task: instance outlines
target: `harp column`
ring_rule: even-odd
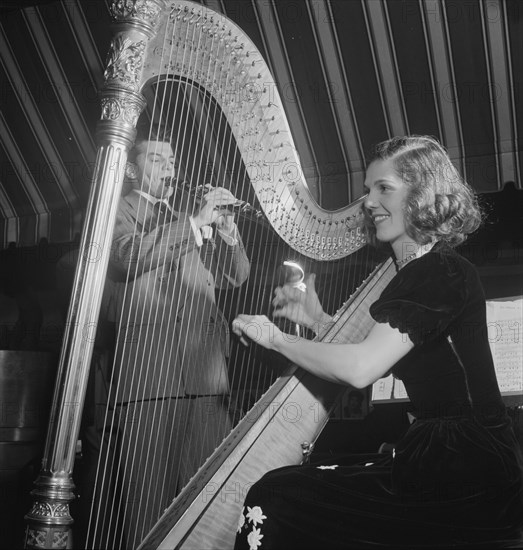
[[[101,92],[101,117],[97,126],[98,149],[80,247],[79,256],[67,318],[42,465],[32,491],[33,506],[26,516],[25,548],[73,548],[72,533],[73,520],[68,506],[75,496],[72,476],[78,436],[103,289],[110,253],[111,241],[124,175],[128,152],[134,143],[137,120],[145,106],[145,99],[140,92],[144,56],[148,42],[155,34],[160,12],[165,8],[165,0],[115,0],[112,5],[114,33],[109,52],[103,88]]]

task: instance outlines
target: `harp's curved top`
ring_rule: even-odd
[[[158,10],[154,34],[147,42],[142,39],[134,41],[121,35],[113,43],[106,74],[106,83],[110,85],[112,73],[120,77],[114,67],[123,62],[126,70],[126,87],[137,93],[152,83],[174,75],[196,83],[207,90],[219,104],[232,130],[252,185],[262,209],[273,227],[283,240],[298,252],[316,260],[335,260],[351,254],[367,243],[362,231],[363,219],[361,208],[362,199],[336,211],[328,211],[317,205],[308,188],[276,85],[268,66],[252,41],[238,26],[224,16],[198,4],[185,0],[176,0],[168,4],[155,1],[150,4]],[[130,75],[128,68],[134,63],[140,64],[140,70]],[[136,20],[137,14],[127,14]],[[120,87],[123,79],[118,78]]]

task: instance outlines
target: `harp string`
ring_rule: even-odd
[[[204,128],[203,132],[207,131],[209,123],[208,116],[208,112],[205,108],[205,103],[201,108],[199,114],[195,108],[195,103],[198,98],[197,88],[191,84],[189,87],[189,95],[186,99],[186,104],[189,113],[191,108],[192,121],[191,140],[194,139],[194,143],[191,143],[189,148],[192,160],[190,181],[196,186],[201,180],[202,176],[201,172],[202,167],[201,163],[196,160],[203,157],[199,154],[202,150],[199,137],[202,133],[202,127]],[[188,434],[188,444],[192,449],[192,438],[199,438],[202,444],[207,436],[207,431],[208,425],[204,424],[202,432],[198,433],[193,432]],[[195,304],[195,296],[198,300],[200,295],[196,296],[194,293],[186,298],[189,300],[191,310],[201,311],[198,303]],[[205,457],[199,456],[194,458],[200,465]],[[208,320],[203,318],[200,321],[204,328]],[[214,329],[209,325],[205,329],[210,332]],[[194,378],[195,373],[189,373],[189,377]],[[184,89],[186,96],[188,90]],[[183,344],[187,347],[187,341]],[[203,99],[205,102],[205,95]]]
[[[164,360],[166,352],[166,342],[164,339],[163,344],[163,349],[159,350],[162,356],[162,365],[169,363]],[[165,103],[165,96],[168,89],[164,88],[163,99],[162,97],[160,112],[160,119],[162,119],[163,111]],[[155,409],[159,402],[162,409],[165,405],[165,401],[159,401],[155,400],[154,405]],[[151,439],[149,449],[151,446],[154,450],[157,445],[152,445],[152,441]],[[157,442],[160,436],[159,430],[156,435],[156,440]],[[177,96],[175,100],[175,105],[177,105],[179,100],[179,96]],[[172,316],[167,315],[168,323],[171,321]],[[173,277],[172,272],[169,272],[168,277]],[[172,141],[172,136],[165,136]],[[169,350],[169,355],[172,355],[172,350]],[[169,96],[169,104],[172,98]],[[156,108],[157,102],[155,101],[154,105]],[[156,95],[158,90],[158,85],[156,89]],[[178,132],[177,140],[178,142],[179,134]],[[153,415],[157,411],[153,410]],[[140,502],[143,502],[143,499],[140,499]],[[154,283],[156,286],[156,279]],[[173,275],[177,277],[177,274]],[[155,323],[158,321],[155,319]],[[152,475],[151,477],[151,483],[152,481]],[[163,322],[163,319],[160,321]],[[183,134],[184,136],[187,134]]]
[[[233,138],[232,132],[228,132],[228,139],[231,144],[227,149],[227,153],[224,165],[227,174],[233,174],[231,181],[235,195],[243,199],[242,192],[250,184],[247,180],[247,174],[241,159],[238,159],[238,148],[232,144]],[[238,347],[231,353],[231,362],[232,368],[230,373],[232,385],[237,377],[242,378],[249,362],[248,358],[244,366]],[[241,109],[236,109],[232,117],[233,124],[240,125],[243,119],[247,117],[254,116],[251,107],[248,102],[244,101],[241,104]],[[238,421],[238,398],[239,392],[236,392],[233,386],[230,401],[230,413],[235,420]],[[243,151],[248,151],[252,144],[255,138],[251,135],[242,135],[240,145]],[[242,300],[235,309],[234,314],[244,311],[247,294],[244,292]],[[247,247],[249,239],[256,241],[258,227],[254,225],[253,236],[251,231],[242,237],[247,239]],[[253,153],[245,155],[245,161],[250,163]],[[257,282],[250,285],[253,289],[257,289]],[[256,301],[260,300],[260,294],[256,293]],[[232,155],[233,159],[230,159],[231,151],[233,151]],[[232,93],[237,93],[233,88]],[[259,305],[255,306],[259,311]],[[260,261],[264,262],[263,256]],[[253,269],[251,272],[251,280],[253,271]]]
[[[232,380],[241,380],[246,378],[248,367],[244,368],[243,363],[248,366],[253,364],[254,351],[252,346],[243,362],[239,347],[235,349],[233,363],[234,367],[231,376]],[[264,299],[263,292],[257,292],[253,301],[247,302],[247,294],[244,293],[242,301],[236,313],[243,311],[268,313],[269,304],[262,303]],[[242,142],[242,150],[246,151],[245,158],[247,163],[254,162],[256,155],[256,132],[247,132],[241,136]],[[246,394],[258,395],[262,387],[268,387],[267,380],[269,369],[260,369],[261,365],[257,365],[253,368],[260,368],[259,373],[266,373],[263,378],[250,376],[250,385],[246,385]],[[233,115],[238,118],[237,125],[243,120],[256,117],[252,104],[244,99],[241,103],[241,109]],[[239,389],[233,397],[231,406],[237,415],[237,411],[245,411],[245,397]],[[258,265],[268,265],[269,248],[261,241],[261,249],[256,250]],[[254,225],[254,231],[247,232],[247,239],[258,243],[259,237],[257,233],[261,229],[258,225]],[[265,282],[254,279],[251,285],[254,289],[263,288]],[[247,183],[246,171],[243,171],[243,184],[237,179],[237,188],[246,187]],[[241,90],[232,89],[232,93],[240,94]],[[254,272],[251,266],[251,280]]]
[[[238,148],[233,145],[232,133],[223,128],[223,124],[224,116],[219,119],[219,125],[215,133],[218,138],[223,135],[227,136],[226,146],[220,150],[216,147],[214,150],[214,156],[212,164],[213,170],[216,174],[217,181],[223,180],[227,180],[233,193],[238,196],[242,186],[239,179],[239,171],[233,169],[237,166]],[[241,109],[236,109],[232,117],[228,117],[232,124],[238,124],[244,114],[245,103],[243,103]],[[242,142],[238,143],[245,151],[248,146],[245,142],[245,136],[242,136]],[[218,170],[214,170],[216,161],[221,158],[222,162],[218,162]],[[215,113],[218,109],[215,102],[211,104]],[[231,412],[235,407],[232,400],[230,406]],[[235,357],[233,357],[233,364],[236,365]],[[228,177],[230,173],[233,177]]]
[[[177,145],[174,146],[176,158],[181,159],[185,158],[182,153],[186,148],[189,152],[198,147],[196,125],[196,117],[192,116],[189,108],[195,89],[193,86],[189,86],[189,95],[187,95],[187,86],[180,84],[177,88],[177,97],[181,97],[181,102],[182,108],[178,110],[178,100],[176,103],[175,113],[181,112],[175,119],[185,120],[182,124],[176,123],[177,134],[176,139]],[[187,297],[188,289],[186,289],[186,293],[183,297],[180,291],[176,297],[174,297],[177,301],[174,311],[179,311],[181,301],[184,300],[186,304],[190,300],[190,311],[194,306],[194,294]],[[158,475],[163,476],[162,495],[166,485],[166,480],[167,476],[175,478],[169,482],[176,484],[180,471],[175,472],[159,472]],[[187,165],[184,175],[189,174],[189,181],[194,181],[195,165],[195,156],[190,155],[189,158],[193,158],[192,166]],[[181,348],[181,356],[183,357],[188,344],[187,340],[177,343]],[[173,400],[168,400],[167,407],[169,408],[174,407],[175,413],[177,409],[178,399]],[[173,350],[171,345],[171,355],[174,355],[174,361],[177,361],[177,349]],[[187,209],[180,214],[185,217],[189,216],[190,212]],[[172,432],[169,436],[169,448],[173,445]],[[168,323],[174,317],[172,310],[168,316]],[[195,66],[190,57],[188,61],[190,66]],[[170,363],[164,361],[162,364],[167,366]],[[189,278],[197,274],[190,273]],[[187,418],[185,418],[183,424],[187,424]],[[201,128],[201,120],[198,129],[198,132]],[[199,310],[198,304],[196,304],[196,311]],[[188,144],[186,142],[187,136],[189,136]],[[179,464],[179,468],[184,466]],[[168,113],[172,110],[168,109]]]
[[[198,48],[184,48],[182,62],[195,69],[186,79],[180,78],[177,87],[160,86],[160,77],[157,82],[152,120],[164,120],[169,112],[176,112],[179,120],[171,139],[176,155],[180,158],[193,158],[178,172],[190,175],[189,181],[200,182],[203,163],[197,164],[196,158],[207,159],[215,182],[226,181],[234,195],[243,194],[248,180],[242,160],[238,158],[238,147],[246,152],[243,162],[255,161],[257,157],[257,138],[255,133],[244,133],[233,144],[233,131],[227,131],[224,115],[220,116],[218,103],[191,82],[200,63],[193,58]],[[253,345],[246,351],[236,347],[232,359],[232,379],[246,380],[247,393],[251,392],[257,399],[275,376],[275,372],[263,367]],[[155,361],[160,361],[163,369],[174,360],[178,345],[181,354],[189,344],[185,341],[165,343],[161,349],[147,348],[128,361],[129,369],[119,375],[117,386],[143,381],[149,374],[149,370]],[[153,336],[151,326],[157,321],[166,323],[161,330],[171,330],[172,314],[184,299],[191,309],[198,309],[195,295],[177,295],[170,303],[168,311],[150,311],[147,319],[137,311],[128,313],[127,326],[136,328],[139,340],[149,341]],[[271,278],[265,277],[265,269],[249,285],[256,290],[257,285],[262,290],[249,300],[247,292],[241,293],[237,309],[254,313],[269,312],[272,294],[262,292],[267,288],[274,288],[276,281],[276,269]],[[179,472],[152,472],[148,480],[143,479],[142,496],[146,493],[146,497],[131,505],[146,508],[155,497],[154,484],[161,487],[160,496],[167,484],[176,483],[168,477],[178,478]],[[117,457],[123,468],[134,468],[144,453],[155,453],[162,435],[159,428],[150,434],[149,444],[139,448],[135,438],[135,448],[129,448],[126,456]],[[256,116],[255,108],[245,99],[239,107],[229,108],[226,103],[222,104],[229,123],[241,125],[245,117]],[[279,239],[275,247],[264,246],[257,259],[264,267],[274,258],[280,262],[289,252],[289,246]],[[137,423],[136,432],[147,419],[141,417],[169,407],[178,408],[178,399],[156,400],[153,406],[131,420]],[[220,68],[218,62],[208,64],[208,80],[215,79],[218,71],[230,74],[232,56],[228,56]],[[272,194],[268,208],[276,210],[281,202],[289,208],[292,198],[281,188],[280,195]],[[271,131],[265,147],[278,150],[284,132]],[[231,398],[231,409],[244,409],[247,397],[236,390],[235,397]],[[193,44],[196,25],[192,25],[192,38],[188,33],[191,26],[186,26],[186,35],[181,39],[173,34],[173,43]],[[250,225],[246,237],[256,242],[262,241],[260,225]],[[120,502],[113,502],[109,519],[112,525],[119,514]],[[136,264],[133,279],[147,277],[145,266]],[[301,219],[301,228],[314,230],[313,218],[305,216]],[[335,289],[339,292],[345,283],[345,277],[335,278]],[[149,277],[146,288],[148,292],[156,290],[157,282]],[[118,413],[128,420],[132,412],[130,408],[120,408]],[[319,279],[329,270],[320,264]],[[136,538],[140,539],[146,526],[136,532]],[[229,297],[227,290],[221,297],[225,303]],[[170,52],[169,59],[173,58],[173,48],[164,48]],[[219,37],[215,33],[212,37],[211,46]],[[178,277],[177,273],[169,272],[168,277]],[[286,158],[282,157],[277,162],[285,163]],[[200,45],[201,34],[196,44]],[[198,139],[203,127],[203,136]],[[203,156],[194,155],[201,151]],[[219,140],[225,135],[226,141]],[[211,65],[214,72],[211,77]],[[327,233],[325,225],[322,231]]]
[[[212,162],[207,161],[211,168],[213,174],[218,163],[218,176],[216,185],[222,185],[221,180],[226,178],[221,176],[225,176],[227,172],[222,166],[228,167],[228,155],[231,145],[229,140],[225,147],[219,147],[217,136],[219,137],[222,131],[223,117],[218,117],[218,127],[215,126],[216,122],[217,106],[213,103],[208,94],[203,94],[193,97],[191,103],[195,112],[200,118],[200,128],[202,121],[205,121],[203,136],[201,131],[197,132],[201,137],[201,144],[202,150],[205,150],[206,142],[209,135],[212,142],[207,148],[208,154],[203,157],[209,159],[212,151]],[[198,174],[195,180],[198,184],[202,179],[201,171],[203,162],[198,165]],[[207,425],[202,434],[191,434],[191,437],[201,437],[202,439],[206,437]],[[222,162],[216,162],[224,157],[223,152],[224,148],[227,154]],[[200,463],[207,457],[199,456]],[[193,159],[199,158],[199,155],[193,155]],[[208,63],[209,69],[212,64]],[[204,169],[204,176],[207,175]],[[230,57],[227,61],[230,63]],[[215,71],[217,66],[215,63]],[[211,331],[213,327],[209,327]],[[223,432],[222,436],[226,435]]]
[[[163,476],[164,483],[155,482],[161,487],[160,502],[165,488],[165,477],[168,472],[155,472],[150,472],[149,481],[149,487],[145,490],[146,476],[143,480],[144,485],[139,500],[139,508],[137,512],[138,517],[140,517],[141,507],[147,509],[152,494],[154,499],[157,495],[153,493],[153,483],[158,480]],[[179,302],[183,298],[179,295],[172,297],[169,310],[166,315],[164,308],[162,318],[154,320],[154,324],[160,324],[160,334],[166,334],[170,329],[175,328],[170,326],[173,318],[173,298]],[[183,148],[186,137],[190,135],[192,140],[193,132],[188,132],[189,120],[189,114],[188,111],[185,120],[181,119],[181,123],[176,125],[176,142],[179,143],[181,138],[181,148]],[[157,418],[157,409],[160,408],[159,415],[161,419],[165,408],[169,408],[173,407],[176,411],[178,404],[178,400],[167,399],[165,400],[154,400],[153,411],[154,418]],[[158,427],[154,438],[151,432],[151,438],[147,447],[147,453],[151,448],[155,456],[159,441],[162,436],[160,432],[160,426]],[[166,339],[163,337],[163,348],[161,351],[161,370],[167,369],[170,362],[165,360],[165,354]],[[174,112],[179,111],[179,102],[183,105],[186,100],[183,93],[179,94],[179,88],[174,103]],[[169,271],[167,275],[167,285],[169,285],[169,279],[179,277],[178,272]],[[142,538],[144,529],[148,526],[143,526],[141,534],[137,531],[135,535],[138,540],[134,540],[132,544],[136,544]],[[169,97],[169,104],[167,108],[167,113],[171,112],[172,93]],[[178,147],[174,146],[174,151],[177,158],[182,158],[179,154]],[[172,344],[168,354],[169,356],[176,355],[176,350],[172,350]],[[186,218],[190,213],[185,211],[181,213],[181,217]],[[165,103],[165,96],[161,104],[162,111]],[[180,303],[175,304],[175,311],[178,310]],[[156,457],[153,455],[153,463],[156,463]],[[172,136],[168,136],[169,140],[172,144]],[[172,444],[172,433],[170,436],[170,444]],[[163,323],[167,323],[167,327],[162,327]],[[160,374],[158,382],[163,378]],[[148,426],[152,424],[146,420]],[[146,492],[146,498],[144,498],[144,492]],[[135,442],[138,444],[138,437]],[[174,131],[173,126],[170,131]],[[149,414],[149,408],[146,414]],[[191,59],[187,62],[191,63]],[[174,281],[175,286],[177,281]]]
[[[201,107],[201,112],[205,112],[207,113],[207,117],[209,117],[208,113],[207,106],[204,102]],[[190,101],[187,103],[195,104],[195,96],[197,99],[198,95],[197,95],[192,94],[190,98],[194,101]],[[216,106],[211,103],[215,109],[213,117],[213,123],[215,119],[216,107]],[[215,159],[218,155],[218,150],[219,149],[215,148],[215,154],[214,152]],[[209,125],[207,120],[207,124],[203,124],[203,125],[206,130],[206,132]],[[199,158],[199,155],[192,155],[192,159]],[[201,163],[199,166],[199,171],[201,171]],[[220,119],[220,124],[222,124],[222,119]],[[199,177],[197,176],[197,180],[199,181]],[[195,114],[198,114],[197,110]],[[205,144],[203,144],[203,147],[205,147]],[[202,436],[205,437],[205,434]],[[201,132],[197,132],[198,134]],[[204,136],[205,138],[205,134],[204,132]],[[211,127],[213,126],[212,124]]]
[[[129,310],[127,320],[127,325],[123,320],[123,315],[124,309],[122,309],[122,316],[119,323],[120,327],[131,327],[136,321],[136,316],[137,312],[135,312],[135,319],[131,319],[131,310]],[[113,521],[113,515],[118,514],[119,510],[115,511],[114,506],[114,500],[111,505],[111,509],[109,517],[104,517],[102,521],[104,522],[107,521],[111,524]],[[125,371],[125,377],[128,377],[132,372],[131,376],[135,377],[134,376],[137,371],[141,373],[145,371],[136,369],[138,357],[136,357],[136,361],[133,365],[132,364],[133,368]],[[127,293],[130,287],[129,283],[132,270],[130,268],[129,270],[126,281],[124,301],[125,303],[127,300]],[[109,465],[106,457],[103,469],[104,475],[103,473],[104,478],[103,483],[105,483],[106,472],[110,471],[107,466],[114,467],[114,464]],[[140,267],[138,262],[135,267],[134,278],[135,279],[139,276],[144,274],[144,270],[145,266],[144,265],[142,269],[142,273],[137,273]],[[122,460],[129,461],[129,456],[124,457],[118,457],[117,459],[120,463],[117,471],[120,471],[121,463]],[[100,518],[100,512],[99,509],[96,515],[95,530],[98,526]],[[120,369],[119,377],[117,383],[118,387],[121,383],[122,372]],[[112,420],[112,424],[111,428],[115,429],[114,428],[115,417],[113,414]],[[142,208],[144,206],[143,202],[140,198],[139,204],[139,208]],[[125,413],[126,417],[126,420],[128,420],[129,408],[127,408]],[[141,323],[139,330],[140,334],[143,329],[143,323]],[[141,418],[138,418],[136,422],[141,423]],[[119,415],[121,417],[122,411],[120,408]],[[119,338],[121,338],[121,331],[119,331]],[[106,411],[106,422],[108,415]],[[131,292],[134,294],[134,287]],[[141,321],[143,321],[143,312]],[[97,477],[98,479],[99,472],[98,470]],[[155,280],[152,285],[156,284]],[[137,232],[135,229],[135,237]],[[131,295],[131,302],[133,298]],[[149,328],[147,325],[147,330]],[[101,457],[104,455],[102,453]],[[150,284],[150,281],[147,282]],[[119,419],[121,422],[121,418]],[[92,512],[91,517],[92,519]]]
[[[156,485],[156,490],[160,485],[160,501],[162,501],[164,483],[160,483],[160,476],[163,474],[159,471],[152,471],[149,475],[144,477],[142,481],[142,488],[140,496],[137,500],[139,503],[137,512],[138,518],[142,508],[145,510],[149,507],[151,495],[159,496],[154,491],[154,485]],[[152,453],[152,463],[156,463],[156,454],[158,447],[158,442],[162,436],[161,429],[161,423],[158,423],[156,430],[151,430],[149,437],[148,445],[141,446],[140,453],[146,452],[145,461],[149,462],[149,453]],[[153,418],[162,418],[164,413],[164,409],[174,406],[169,399],[154,399],[152,402],[152,413],[148,407],[146,415],[152,414]],[[167,349],[166,340],[163,338],[161,347],[156,348],[154,362],[160,362],[162,371],[169,363],[169,358],[172,354],[172,350]],[[169,312],[165,315],[165,309],[163,309],[161,318],[158,318],[158,308],[156,312],[156,317],[153,322],[153,326],[167,324],[166,331],[169,330],[172,317]],[[133,545],[137,543],[143,537],[144,525],[141,532],[136,532]],[[163,96],[161,104],[161,111],[165,103],[166,88],[164,88]],[[171,277],[177,277],[170,272],[167,275],[168,282]],[[150,363],[149,360],[145,367],[145,371],[149,371]],[[172,141],[172,136],[164,136],[165,140]],[[151,424],[146,417],[145,423],[150,426]],[[162,374],[158,379],[158,385],[162,378]],[[169,97],[168,103],[171,103],[172,97]],[[171,219],[166,221],[172,221],[172,212],[170,215]],[[158,94],[158,86],[156,92],[156,98]],[[179,98],[175,98],[176,105]],[[136,500],[131,504],[135,506]],[[138,445],[138,437],[135,444]],[[132,453],[136,455],[136,449]],[[160,332],[165,330],[161,327]],[[172,302],[170,307],[172,310]],[[157,396],[159,388],[157,388]]]

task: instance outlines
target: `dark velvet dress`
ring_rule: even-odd
[[[236,549],[299,549],[382,547],[415,548],[484,547],[521,547],[523,516],[522,457],[499,391],[488,341],[484,292],[475,268],[448,246],[438,244],[432,251],[402,268],[370,309],[371,315],[377,322],[387,322],[409,336],[416,346],[392,368],[392,373],[404,382],[417,417],[390,455],[356,455],[341,457],[323,463],[286,467],[268,473],[249,490],[238,526]]]

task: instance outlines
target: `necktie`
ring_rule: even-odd
[[[154,206],[155,217],[157,221],[158,225],[163,225],[161,224],[169,223],[171,216],[171,210],[165,202],[161,201],[157,201]]]

